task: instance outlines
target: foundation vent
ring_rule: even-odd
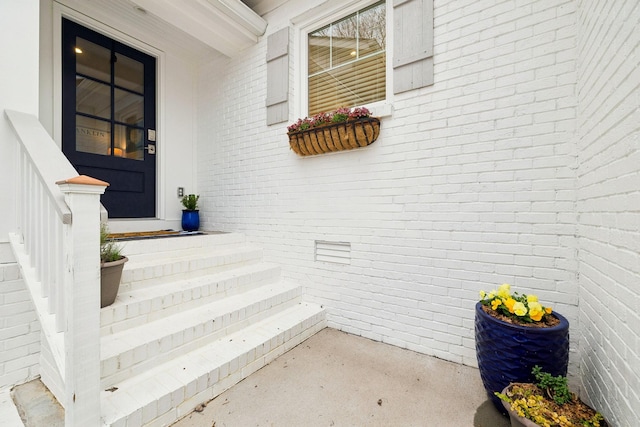
[[[351,251],[351,244],[347,242],[315,241],[315,260],[318,261],[342,264],[350,264],[351,258],[350,249]]]

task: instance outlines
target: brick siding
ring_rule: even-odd
[[[575,137],[576,115],[576,13],[574,1],[543,1],[526,2],[498,1],[435,2],[435,85],[395,96],[392,116],[383,118],[379,140],[366,149],[300,159],[287,147],[286,123],[266,127],[264,110],[266,91],[266,38],[234,59],[216,61],[200,69],[199,140],[199,185],[206,229],[241,230],[264,247],[267,257],[284,264],[284,274],[304,284],[311,299],[327,305],[331,327],[468,365],[476,365],[473,331],[473,308],[479,292],[509,281],[519,292],[536,293],[577,325],[578,281],[575,194],[576,160]],[[314,261],[314,241],[351,242],[351,264],[333,264]],[[271,32],[289,25],[289,19],[302,11],[302,2],[291,2],[268,16]],[[572,335],[571,373],[576,374],[577,335]],[[291,82],[298,52],[291,48]],[[295,106],[297,88],[291,84],[290,99]],[[291,112],[291,122],[305,113]]]
[[[0,389],[25,382],[36,377],[39,373],[38,365],[40,350],[40,326],[27,290],[20,276],[17,264],[13,263],[0,263],[0,323]]]
[[[579,53],[579,74],[577,90],[579,97],[578,124],[578,176],[577,209],[579,214],[580,310],[580,372],[586,399],[602,411],[612,424],[618,426],[636,426],[640,409],[640,298],[638,294],[640,271],[640,108],[640,35],[638,24],[640,20],[640,7],[636,1],[591,2],[580,1],[578,49]]]

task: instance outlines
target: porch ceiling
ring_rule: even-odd
[[[259,37],[266,31],[267,22],[240,0],[111,0],[107,1],[101,0],[94,1],[80,0],[54,0],[57,2],[142,40],[145,34],[153,34],[155,38],[164,40],[165,45],[173,46],[175,51],[194,58],[205,58],[217,52],[230,57],[257,42]]]
[[[231,57],[236,53],[258,42],[258,37],[265,33],[267,22],[239,0],[183,0],[179,2],[172,0],[131,0],[137,6],[167,22],[227,56]]]

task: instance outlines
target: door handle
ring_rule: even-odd
[[[148,151],[148,154],[153,155],[157,154],[156,153],[156,146],[151,144],[150,144],[143,148]]]

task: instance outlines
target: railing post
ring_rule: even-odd
[[[99,246],[100,210],[100,196],[109,184],[86,176],[79,177],[57,182],[72,213],[72,224],[65,225],[63,236],[66,248],[64,253],[65,273],[64,308],[66,313],[65,356],[65,387],[64,402],[66,427],[93,426],[100,426],[100,269]]]

